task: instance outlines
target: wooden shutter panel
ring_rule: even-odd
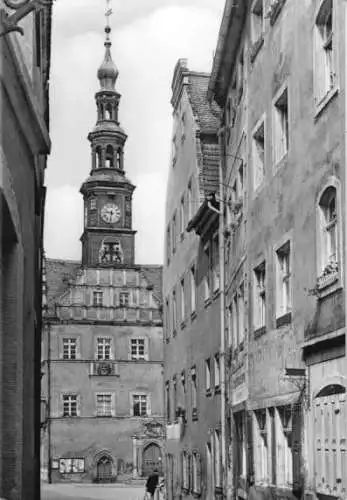
[[[197,494],[201,494],[201,457],[200,453],[197,453],[196,456],[196,492]]]
[[[253,476],[254,474],[254,468],[253,445],[253,422],[252,413],[250,410],[249,412],[245,412],[246,426],[246,432],[247,454],[247,471],[248,477]]]

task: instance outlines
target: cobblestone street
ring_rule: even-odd
[[[67,500],[71,499],[78,500],[143,500],[144,492],[144,486],[112,485],[100,485],[78,484],[42,484],[41,491],[41,500]]]

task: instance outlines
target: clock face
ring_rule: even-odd
[[[113,223],[117,222],[120,218],[121,214],[121,212],[118,206],[112,203],[109,203],[104,205],[101,211],[101,216],[103,220],[107,223]]]

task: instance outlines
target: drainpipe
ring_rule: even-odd
[[[226,451],[227,444],[226,441],[226,375],[225,352],[225,266],[224,243],[224,188],[223,179],[224,149],[224,127],[219,129],[218,136],[220,153],[219,156],[219,206],[220,210],[219,217],[219,252],[220,274],[220,357],[221,367],[220,365],[221,379],[220,383],[221,387],[221,440],[222,464],[223,497],[226,498],[227,486],[227,474]]]

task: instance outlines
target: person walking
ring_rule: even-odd
[[[154,494],[159,482],[159,474],[157,469],[154,469],[153,473],[148,477],[146,484],[146,492],[149,494],[151,499],[154,499]]]

